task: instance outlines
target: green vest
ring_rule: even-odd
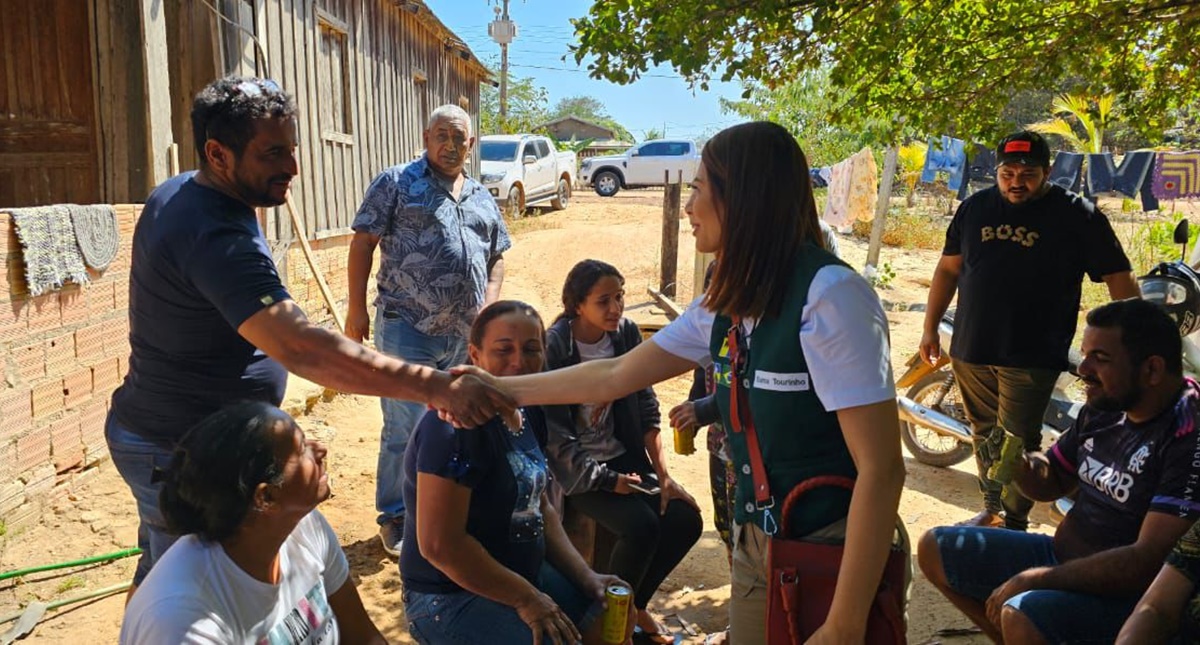
[[[793,263],[780,316],[758,320],[751,333],[747,373],[738,375],[743,388],[748,388],[750,405],[774,503],[771,519],[780,526],[783,501],[794,487],[812,476],[829,475],[857,476],[835,413],[825,410],[811,385],[808,368],[799,339],[801,316],[813,278],[822,267],[844,263],[828,252],[806,244]],[[728,443],[737,478],[734,520],[740,524],[752,522],[764,528],[763,510],[757,508],[745,434],[737,431],[731,421],[730,398],[731,359],[726,340],[732,322],[729,316],[719,314],[715,317],[710,342],[717,399],[727,431]],[[850,491],[826,487],[807,493],[795,509],[791,520],[792,533],[801,535],[823,527],[849,515]]]

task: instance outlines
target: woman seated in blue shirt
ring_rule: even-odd
[[[423,644],[484,640],[506,644],[600,642],[601,621],[597,621],[609,584],[625,584],[616,577],[594,573],[568,541],[558,515],[545,496],[548,473],[542,450],[547,432],[540,408],[522,408],[519,421],[495,419],[478,428],[456,429],[430,411],[415,429],[405,454],[404,500],[408,512],[400,561],[406,614],[411,634]],[[467,351],[472,364],[496,375],[517,375],[541,372],[545,359],[545,333],[541,318],[533,308],[517,301],[499,301],[485,308],[473,322]]]

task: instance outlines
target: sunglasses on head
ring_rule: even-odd
[[[264,93],[281,93],[282,90],[278,83],[271,79],[255,79],[253,80],[245,80],[235,85],[231,90],[230,99],[239,95],[243,95],[247,97],[254,98],[264,95]],[[206,140],[212,138],[206,126],[205,136]]]

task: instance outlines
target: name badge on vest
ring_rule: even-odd
[[[809,373],[805,372],[795,373],[778,373],[759,370],[755,372],[755,380],[754,387],[758,389],[785,392],[809,391],[810,387]]]

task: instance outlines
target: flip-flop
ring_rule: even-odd
[[[723,631],[709,634],[705,637],[704,645],[716,645],[720,642],[720,645],[726,645],[729,641],[728,629]]]

